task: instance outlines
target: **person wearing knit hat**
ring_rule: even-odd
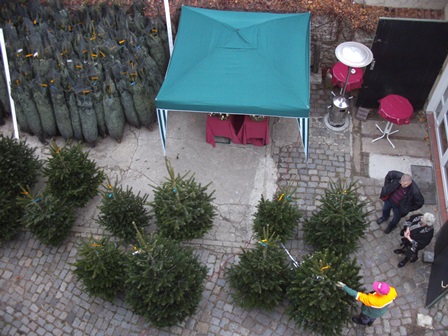
[[[404,238],[401,238],[401,244],[402,248],[392,251],[397,254],[405,254],[405,258],[398,264],[399,268],[403,267],[408,261],[415,262],[418,258],[418,252],[430,244],[434,234],[434,224],[436,220],[435,216],[429,212],[424,214],[417,214],[410,217],[404,224],[400,234]]]
[[[389,285],[385,282],[374,282],[373,285],[374,292],[368,293],[358,292],[352,289],[342,282],[338,281],[335,285],[342,289],[351,296],[362,303],[361,312],[359,316],[352,317],[352,321],[358,324],[369,326],[371,326],[376,319],[386,313],[390,305],[397,296],[397,292],[395,288]]]

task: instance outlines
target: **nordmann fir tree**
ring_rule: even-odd
[[[147,193],[140,197],[140,193],[134,195],[132,188],[126,187],[126,191],[116,183],[112,186],[108,180],[106,188],[102,193],[102,203],[98,206],[100,213],[97,222],[108,230],[115,236],[122,239],[126,242],[135,244],[137,242],[136,235],[136,231],[134,225],[140,230],[149,225],[150,218],[149,211],[145,206],[148,197]]]
[[[239,257],[239,263],[231,267],[228,271],[228,277],[230,285],[234,290],[232,296],[236,304],[244,308],[252,309],[257,308],[271,310],[278,306],[280,302],[284,299],[287,284],[289,281],[288,276],[290,272],[285,258],[285,254],[279,246],[279,240],[275,238],[275,234],[268,235],[269,228],[267,226],[264,230],[264,239],[258,241],[257,246],[253,249],[248,250],[244,249]]]
[[[82,282],[90,295],[98,296],[107,300],[113,300],[118,293],[124,290],[125,270],[125,256],[116,244],[112,242],[106,237],[99,239],[91,237],[86,241],[82,241],[80,245],[78,258],[74,264],[75,270],[73,271]]]
[[[23,223],[21,219],[23,214],[23,208],[21,204],[17,200],[17,196],[10,192],[0,189],[0,244],[13,238],[19,234],[23,228]]]
[[[294,268],[290,284],[287,290],[287,297],[289,304],[287,311],[289,315],[299,327],[311,330],[313,333],[325,336],[334,336],[341,335],[343,326],[351,320],[352,309],[356,306],[356,301],[345,293],[336,287],[336,282],[341,281],[345,283],[353,289],[360,289],[360,285],[359,266],[356,265],[356,260],[350,260],[343,256],[328,250],[321,250],[305,257],[298,268]]]
[[[357,249],[359,238],[363,236],[367,224],[367,218],[370,213],[366,209],[368,203],[365,201],[361,201],[357,191],[359,187],[356,182],[352,182],[348,186],[340,180],[337,183],[331,182],[329,188],[325,189],[325,193],[321,198],[321,203],[318,207],[318,209],[310,218],[306,220],[303,227],[304,233],[304,238],[307,243],[313,245],[318,251],[327,248],[341,254],[348,255]]]
[[[160,328],[173,326],[181,323],[189,316],[194,314],[202,297],[205,279],[207,274],[207,268],[199,262],[197,257],[190,248],[182,247],[174,241],[155,234],[145,238],[139,233],[137,233],[139,242],[132,252],[128,253],[126,265],[126,300],[135,312],[143,316],[147,321]]]
[[[197,238],[201,238],[213,225],[213,220],[216,215],[216,210],[212,203],[214,191],[208,194],[207,190],[210,184],[203,186],[194,179],[194,175],[189,176],[189,172],[182,176],[178,175],[176,176],[170,163],[166,158],[166,166],[170,177],[160,186],[154,187],[154,200],[150,204],[155,215],[158,232],[165,237],[180,241]]]
[[[32,148],[23,140],[18,140],[11,137],[6,137],[0,134],[0,190],[10,192],[16,196],[21,192],[21,188],[32,187],[37,180],[42,164],[41,162],[35,153],[36,148]]]
[[[96,163],[88,158],[88,153],[83,151],[80,144],[76,145],[60,148],[55,144],[50,145],[50,156],[46,161],[43,170],[44,176],[48,178],[46,190],[59,198],[62,198],[71,203],[76,207],[83,207],[94,197],[98,194],[98,189],[105,177],[104,172],[97,167]]]
[[[264,200],[263,194],[257,206],[257,211],[254,215],[253,231],[258,239],[262,239],[265,228],[269,227],[269,236],[274,232],[276,236],[282,243],[293,237],[294,233],[302,214],[293,203],[292,196],[295,191],[288,186],[283,190],[281,190],[275,194],[272,200]]]
[[[75,221],[75,217],[73,205],[62,198],[57,197],[50,193],[44,192],[34,196],[29,191],[24,189],[22,193],[25,195],[18,200],[24,207],[24,213],[22,220],[27,229],[39,239],[43,243],[55,246],[60,245],[68,236]]]
[[[36,148],[32,148],[23,140],[18,140],[11,137],[0,135],[0,230],[0,243],[13,238],[23,229],[21,218],[24,210],[21,204],[16,201],[19,196],[22,188],[32,187],[36,182],[42,165],[35,153]]]

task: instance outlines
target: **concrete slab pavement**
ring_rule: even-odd
[[[395,170],[401,171],[406,173],[411,174],[411,165],[417,165],[424,166],[433,167],[432,161],[428,159],[419,158],[408,156],[393,156],[381,154],[370,153],[369,168],[369,177],[377,179],[384,179],[388,171],[391,170],[391,166]]]
[[[425,127],[421,127],[421,123],[415,122],[407,125],[395,126],[392,129],[400,131],[390,136],[390,140],[392,141],[396,148],[393,148],[389,143],[385,137],[375,142],[371,141],[381,136],[381,134],[375,125],[378,124],[383,130],[386,123],[384,120],[368,120],[362,123],[362,143],[363,151],[370,153],[381,154],[391,156],[408,156],[416,158],[430,158],[428,135]]]
[[[381,139],[375,142],[371,141],[382,135],[375,125],[379,125],[383,130],[387,121],[377,119],[369,119],[362,123],[361,133],[362,139],[362,153],[369,153],[369,176],[373,178],[383,178],[391,167],[397,167],[393,169],[410,173],[410,164],[414,165],[433,166],[431,159],[427,130],[424,123],[418,122],[414,122],[410,124],[397,126],[393,125],[393,130],[398,130],[400,131],[390,136],[390,138],[396,148],[393,148],[389,143],[386,138]],[[373,110],[371,114],[376,113]]]

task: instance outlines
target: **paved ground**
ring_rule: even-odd
[[[318,201],[331,179],[344,178],[348,181],[358,180],[361,186],[360,193],[370,201],[369,209],[377,210],[370,216],[371,223],[356,255],[361,266],[364,281],[368,287],[374,280],[385,280],[397,288],[399,296],[387,314],[371,327],[367,328],[348,325],[344,330],[344,335],[448,335],[448,300],[444,298],[430,310],[424,307],[430,266],[420,260],[401,269],[395,267],[401,258],[391,252],[399,243],[397,230],[386,236],[375,221],[381,209],[378,193],[382,184],[382,174],[378,170],[396,169],[396,159],[401,157],[405,168],[417,158],[430,163],[429,146],[424,137],[426,124],[416,118],[409,126],[403,126],[395,136],[397,148],[392,153],[384,139],[372,145],[370,140],[379,135],[375,132],[375,116],[364,123],[354,119],[349,128],[341,132],[329,131],[322,122],[331,101],[329,92],[314,78],[312,84],[310,160],[305,164],[295,121],[275,118],[271,120],[272,143],[265,147],[219,144],[214,149],[205,142],[205,119],[204,115],[173,113],[169,115],[168,134],[168,155],[176,171],[182,174],[190,169],[201,183],[212,182],[212,188],[216,190],[216,204],[219,215],[211,232],[203,239],[190,242],[209,269],[209,275],[203,297],[197,313],[180,326],[162,330],[153,327],[131,311],[121,297],[109,302],[87,295],[73,274],[71,264],[77,257],[77,242],[85,236],[106,234],[92,219],[97,216],[98,197],[78,213],[78,219],[72,235],[61,247],[51,248],[41,243],[28,232],[0,248],[0,335],[169,335],[311,335],[308,331],[299,330],[288,318],[282,305],[272,312],[244,310],[232,304],[224,269],[233,262],[241,247],[250,244],[252,216],[261,194],[271,198],[277,186],[289,183],[298,188],[296,204],[308,217],[316,208]],[[166,174],[158,132],[127,128],[121,145],[110,139],[100,140],[96,148],[90,149],[91,155],[112,179],[153,196],[150,186],[161,182]],[[300,227],[296,238],[286,245],[298,260],[311,250],[303,242]],[[30,137],[29,143],[38,147],[38,154],[45,158],[47,150]],[[430,205],[421,210],[437,212],[437,206]],[[0,129],[4,133],[10,132],[10,125]]]

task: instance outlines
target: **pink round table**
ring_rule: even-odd
[[[348,66],[338,61],[331,70],[332,80],[333,85],[338,87],[343,88],[348,74]],[[363,77],[364,71],[360,68],[356,68],[352,67],[346,89],[346,93],[352,90],[361,88],[363,81]]]
[[[391,132],[393,124],[400,125],[409,124],[411,118],[413,114],[413,109],[412,105],[409,100],[401,96],[393,94],[391,94],[379,100],[380,105],[378,112],[384,120],[388,120],[385,128],[383,131],[376,123],[376,126],[382,134],[381,136],[371,141],[374,142],[385,137],[385,136],[393,148],[396,148],[389,138],[389,136],[393,134],[398,132],[398,130]]]

